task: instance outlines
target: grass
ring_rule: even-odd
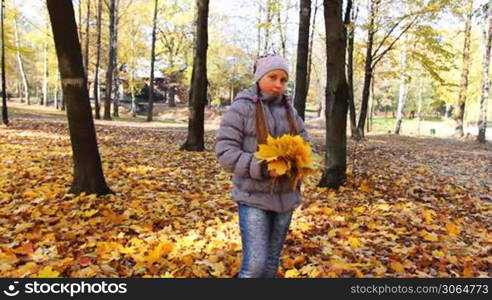
[[[401,125],[400,134],[407,135],[421,135],[450,136],[454,135],[455,128],[456,124],[454,120],[450,119],[436,120],[421,120],[419,129],[418,119],[414,118],[415,119],[403,119]],[[395,129],[396,118],[374,118],[372,121],[372,132],[377,133],[393,133]],[[471,126],[464,126],[465,134],[477,135],[476,126],[469,125]],[[492,132],[492,122],[488,121],[487,124],[488,132]]]

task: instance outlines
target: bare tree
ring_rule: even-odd
[[[111,120],[111,99],[113,79],[114,67],[114,60],[116,39],[115,32],[115,13],[116,15],[115,6],[115,0],[110,0],[110,5],[109,14],[110,18],[109,31],[110,38],[109,39],[109,45],[108,66],[106,71],[105,94],[104,116],[103,117],[104,120]]]
[[[348,37],[347,58],[347,80],[349,88],[348,105],[349,103],[349,115],[351,131],[351,137],[356,138],[357,134],[356,113],[354,99],[353,72],[353,55],[354,49],[355,27],[355,22],[357,17],[358,11],[358,7],[356,2],[355,5],[355,9],[351,9],[353,4],[351,0],[347,0],[347,8],[345,12],[345,18],[344,22],[346,27],[348,28],[347,33]]]
[[[119,117],[119,95],[120,97],[119,91],[120,83],[118,63],[118,42],[119,20],[119,0],[116,0],[115,5],[115,15],[114,38],[114,50],[113,61],[114,59],[113,66],[113,81],[114,79],[113,88],[114,92],[113,107],[113,117]]]
[[[309,90],[312,70],[312,57],[313,51],[314,35],[316,28],[316,20],[317,12],[319,7],[318,4],[318,0],[315,0],[314,5],[314,10],[310,36],[309,41],[310,39],[310,44],[308,49],[309,51],[308,61],[307,80],[307,84],[306,84]]]
[[[487,105],[489,97],[490,82],[489,77],[490,57],[491,53],[492,35],[492,0],[489,0],[487,9],[486,18],[487,21],[484,30],[484,34],[486,43],[484,45],[484,55],[482,69],[482,91],[480,103],[480,112],[478,124],[478,131],[479,129],[477,140],[481,143],[485,143],[486,139],[487,109]]]
[[[106,184],[102,169],[94,124],[92,116],[87,85],[87,79],[83,65],[81,47],[77,35],[77,29],[73,7],[71,1],[46,0],[51,22],[58,61],[58,67],[62,81],[63,95],[67,108],[67,115],[73,154],[73,181],[69,193],[79,194],[83,192],[90,194],[94,193],[100,195],[112,193]]]
[[[147,121],[152,121],[153,117],[153,105],[154,83],[154,76],[155,54],[155,48],[156,34],[157,18],[158,4],[158,0],[155,0],[154,14],[153,25],[152,35],[151,58],[151,67],[150,74],[149,79],[150,77],[149,87],[148,110]]]
[[[101,41],[101,28],[102,8],[102,4],[103,0],[98,0],[97,19],[97,33],[96,56],[96,62],[94,76],[94,91],[95,113],[95,118],[100,119],[100,106],[99,102],[100,100],[99,73],[100,63]]]
[[[294,101],[294,105],[300,117],[304,120],[305,118],[305,114],[306,98],[308,90],[307,81],[307,74],[309,46],[309,33],[311,9],[311,0],[301,0],[299,18],[300,18],[298,34],[297,59],[295,92]]]
[[[4,14],[5,4],[4,0],[2,0],[1,5],[0,19],[1,23],[1,37],[2,39],[1,58],[2,78],[1,76],[2,82],[2,119],[3,123],[7,126],[9,125],[8,115],[7,102],[6,88],[5,63],[5,46],[4,23]]]
[[[181,146],[181,150],[196,151],[204,151],[204,111],[207,100],[207,69],[208,29],[208,20],[209,0],[197,0],[198,9],[197,22],[196,54],[194,57],[191,86],[188,128],[188,134],[186,142]]]
[[[84,65],[87,73],[88,75],[89,65],[89,59],[90,59],[89,54],[89,50],[90,30],[90,17],[91,5],[91,1],[87,0],[87,4],[86,21],[86,27],[85,42],[85,46]]]
[[[467,98],[468,79],[469,75],[470,63],[470,47],[471,25],[473,10],[473,0],[467,0],[466,16],[464,34],[464,41],[462,57],[462,69],[459,92],[458,103],[457,109],[455,117],[457,124],[455,129],[455,133],[457,137],[463,137],[464,134],[463,127],[465,106]]]
[[[135,117],[137,116],[136,100],[135,96],[134,85],[135,63],[135,44],[134,39],[130,39],[130,62],[129,73],[130,71],[129,85],[131,93],[131,106],[132,116]],[[131,24],[131,29],[132,37],[135,33],[135,25],[132,19]]]
[[[29,106],[30,104],[29,85],[21,54],[20,49],[20,42],[18,24],[17,16],[16,14],[14,21],[14,33],[15,37],[16,53],[17,60],[20,74],[22,79],[23,89],[23,96],[22,101],[27,103]]]
[[[49,92],[48,83],[49,73],[48,62],[48,58],[49,40],[50,36],[47,34],[45,35],[44,56],[44,62],[43,83],[43,96],[42,103],[47,107],[49,103],[48,102],[48,90]],[[49,20],[47,15],[46,18],[46,32],[49,32]]]
[[[400,87],[399,94],[397,112],[395,128],[394,133],[399,134],[400,133],[401,125],[403,117],[403,113],[407,96],[408,84],[408,80],[406,72],[407,72],[407,43],[409,39],[405,38],[405,42],[403,43],[403,47],[401,55]]]
[[[345,74],[346,46],[346,30],[342,18],[342,6],[343,0],[324,0],[324,13],[326,36],[326,65],[327,69],[326,102],[325,118],[326,122],[326,138],[325,165],[322,177],[318,185],[322,187],[337,188],[346,182],[346,123],[348,104],[347,100],[348,96],[348,87]]]

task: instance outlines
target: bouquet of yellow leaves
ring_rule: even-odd
[[[268,170],[273,171],[279,176],[286,175],[292,180],[292,190],[295,190],[298,182],[306,176],[314,172],[312,152],[310,144],[304,140],[302,136],[287,134],[277,138],[274,138],[269,135],[266,144],[260,144],[258,151],[254,153],[255,157],[261,161],[259,162],[266,161]],[[274,178],[274,184],[272,187],[272,192],[277,181],[279,177]]]

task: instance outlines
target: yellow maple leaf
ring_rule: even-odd
[[[390,263],[390,267],[395,271],[399,273],[405,272],[404,271],[404,266],[400,263],[396,261],[394,261]]]
[[[458,235],[461,231],[461,230],[458,226],[453,223],[449,222],[447,222],[445,226],[447,231],[448,231],[449,235],[454,236]]]
[[[310,144],[303,139],[301,135],[291,135],[287,134],[276,138],[268,136],[266,144],[260,144],[258,151],[253,154],[260,162],[263,161],[267,162],[268,170],[273,170],[279,175],[283,175],[287,174],[292,180],[292,189],[295,189],[299,180],[314,172],[313,157]]]
[[[432,241],[438,241],[438,238],[436,234],[434,233],[430,233],[424,230],[421,234],[421,236],[425,239],[423,240]]]
[[[359,188],[360,191],[365,192],[369,192],[371,189],[369,185],[368,186],[367,182],[364,182],[364,184],[363,182]]]
[[[349,243],[352,248],[357,248],[363,245],[362,244],[360,241],[357,237],[349,237],[348,240]]]
[[[299,277],[299,271],[296,269],[290,269],[285,272],[284,277],[288,278],[292,278]]]
[[[474,277],[473,263],[470,261],[467,261],[463,270],[463,277],[468,277],[466,278]]]
[[[422,212],[423,217],[424,215],[425,221],[428,224],[432,223],[433,219],[433,216],[436,214],[434,210],[427,209],[423,211]]]
[[[84,211],[83,214],[85,217],[91,217],[97,213],[98,213],[98,209],[92,209],[90,210]]]
[[[291,166],[290,162],[283,159],[276,159],[278,160],[271,161],[268,165],[268,170],[272,171],[276,171],[274,172],[279,175],[283,175],[287,173],[290,170]]]
[[[47,266],[40,270],[37,276],[37,277],[42,278],[55,278],[59,277],[60,272],[52,270],[52,268],[51,266]]]
[[[433,250],[432,253],[435,257],[444,257],[445,255],[446,254],[442,251],[438,250]]]

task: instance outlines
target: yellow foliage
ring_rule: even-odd
[[[279,175],[288,175],[292,180],[292,189],[295,190],[298,181],[310,174],[314,172],[313,157],[310,144],[303,139],[301,135],[291,135],[287,134],[277,138],[268,135],[266,144],[259,145],[259,150],[254,154],[257,159],[267,162],[268,171],[274,171]]]
[[[399,273],[404,272],[404,266],[400,263],[396,261],[394,261],[390,263],[391,268],[395,271]]]
[[[55,278],[59,277],[60,272],[52,270],[52,268],[51,266],[47,266],[40,270],[37,277],[42,278]]]

